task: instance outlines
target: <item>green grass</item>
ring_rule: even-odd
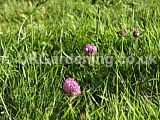
[[[38,2],[38,0],[33,1],[21,0],[0,0],[0,60],[1,64],[0,71],[0,120],[10,119],[17,120],[38,120],[71,119],[75,120],[80,119],[84,120],[89,119],[97,120],[101,119],[112,120],[135,120],[160,119],[160,31],[160,5],[159,0],[129,0],[110,0],[108,1],[98,0],[93,5],[91,0],[51,0]],[[44,64],[38,59],[42,53],[47,54],[52,60],[54,56],[70,55],[83,56],[83,47],[88,43],[92,43],[96,45],[98,51],[96,56],[113,56],[116,62],[111,67],[107,67],[106,64],[96,64],[92,66],[85,64]],[[82,94],[71,101],[69,97],[63,92],[62,86],[65,79],[70,76],[74,77],[81,87]],[[120,56],[125,58],[132,55],[137,58],[143,56],[155,56],[156,64],[135,64],[139,62],[131,64],[125,63],[121,65],[118,61]],[[25,61],[26,55],[37,55],[37,63],[30,63],[30,61]],[[123,39],[119,38],[117,33],[120,29],[124,29],[128,32]],[[132,34],[134,28],[140,28],[141,34],[138,38],[134,38]],[[41,58],[45,60],[46,56]]]

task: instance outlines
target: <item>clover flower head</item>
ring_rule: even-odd
[[[123,29],[122,28],[119,32],[119,37],[124,37],[126,35],[126,31]]]
[[[96,45],[95,47],[93,44],[87,44],[84,48],[84,53],[87,55],[95,55],[97,51]]]
[[[63,85],[63,89],[65,93],[71,96],[76,96],[81,94],[80,85],[73,79],[75,78],[70,78],[70,77],[66,79]]]
[[[140,30],[138,29],[134,29],[133,34],[134,37],[138,37],[140,34]]]

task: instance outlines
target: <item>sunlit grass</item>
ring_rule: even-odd
[[[42,2],[21,0],[22,1],[8,0],[0,1],[0,60],[1,64],[0,71],[0,118],[3,119],[27,120],[32,119],[85,119],[127,119],[142,120],[159,119],[160,107],[159,109],[160,101],[159,94],[160,81],[159,83],[160,46],[159,42],[160,38],[160,15],[159,0],[153,0],[148,1],[142,0],[136,0],[133,2],[130,0],[117,1],[115,0],[106,2],[102,0],[97,0],[94,5],[92,1],[70,0],[50,0]],[[84,64],[43,64],[40,62],[36,63],[32,63],[25,61],[26,55],[36,55],[38,59],[42,54],[48,54],[43,59],[49,58],[53,60],[53,56],[69,56],[72,54],[75,56],[83,56],[83,48],[88,43],[93,43],[98,49],[96,56],[112,56],[116,62],[108,68],[105,63],[92,65]],[[81,95],[72,100],[63,92],[62,86],[64,81],[68,77],[74,77],[81,87],[82,93]],[[154,56],[157,64],[143,64],[138,61],[132,64],[117,62],[121,56],[125,58],[129,56],[135,56],[137,61],[143,56]],[[140,37],[133,37],[133,30],[137,28],[140,29]],[[126,35],[122,38],[117,34],[121,29],[125,29]],[[19,58],[23,61],[18,62]]]

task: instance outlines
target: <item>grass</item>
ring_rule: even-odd
[[[61,119],[103,119],[132,120],[160,119],[160,65],[160,9],[159,0],[131,0],[120,0],[122,1],[112,0],[107,1],[99,0],[95,1],[67,0],[46,0],[48,1],[28,0],[0,0],[0,58],[1,62],[0,73],[0,119],[27,120],[42,119],[46,120]],[[69,56],[72,54],[75,56],[83,56],[83,47],[88,43],[92,43],[96,45],[98,51],[96,56],[113,56],[115,63],[109,67],[105,64],[95,64],[91,66],[87,64],[43,64],[39,57],[41,57],[43,61],[47,58],[54,59],[53,56]],[[74,77],[81,87],[82,94],[71,101],[69,97],[63,92],[62,87],[64,80],[68,77]],[[141,63],[140,56],[154,56],[157,64]],[[119,57],[126,59],[129,56],[136,56],[136,62],[132,64],[125,63],[120,65]],[[120,29],[124,29],[128,32],[125,37],[121,39],[117,33]],[[132,33],[135,28],[141,29],[141,34],[138,38],[133,37]],[[33,60],[36,55],[37,64],[26,60],[26,56]]]

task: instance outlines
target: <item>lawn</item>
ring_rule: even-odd
[[[0,120],[57,120],[59,119],[74,120],[156,120],[160,119],[160,0],[38,0],[0,0],[0,91]],[[80,94],[68,94],[64,89],[64,81],[69,78],[74,78],[80,87]],[[87,54],[84,50],[87,44],[92,44],[95,48],[95,54]]]

